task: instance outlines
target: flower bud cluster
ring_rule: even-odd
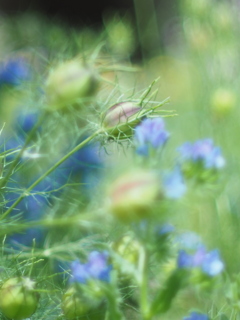
[[[180,161],[182,170],[185,176],[189,178],[194,178],[200,182],[204,182],[215,178],[217,173],[221,169],[225,166],[225,160],[221,153],[221,149],[215,146],[212,139],[202,139],[204,140],[199,140],[194,143],[186,142],[182,146],[178,148],[180,155]]]

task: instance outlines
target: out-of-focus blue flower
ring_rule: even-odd
[[[167,223],[165,224],[164,224],[160,226],[156,227],[156,231],[158,235],[167,235],[172,233],[173,231],[174,233],[175,227],[172,225]]]
[[[178,254],[177,263],[178,267],[181,268],[191,268],[193,265],[192,256],[189,254],[184,250],[180,250]]]
[[[206,254],[202,266],[202,271],[211,276],[214,276],[222,272],[224,268],[224,265],[220,257],[219,251],[218,250],[214,250]]]
[[[181,234],[176,236],[175,241],[179,248],[180,247],[182,249],[192,250],[196,250],[201,246],[202,242],[202,240],[200,236],[193,232],[185,232]]]
[[[96,143],[90,143],[85,146],[76,152],[70,157],[62,164],[62,167],[67,168],[73,173],[75,173],[80,170],[91,169],[99,169],[99,167],[102,167],[102,161],[100,157],[99,150],[99,145]],[[73,147],[74,147],[80,143],[82,141],[78,141]]]
[[[23,112],[19,114],[16,120],[16,124],[15,125],[16,131],[20,134],[27,133],[31,131],[37,122],[39,115],[37,112],[25,113]]]
[[[112,265],[108,265],[108,253],[106,252],[102,252],[94,251],[90,253],[88,257],[88,261],[84,264],[77,260],[72,263],[71,265],[72,277],[69,282],[78,282],[84,284],[89,280],[92,279],[108,282],[110,281],[110,272],[112,269]]]
[[[46,195],[41,193],[42,190],[39,189],[39,187],[35,187],[31,192],[31,194],[27,196],[12,210],[11,214],[12,218],[13,216],[21,214],[21,221],[27,222],[40,220],[46,212],[48,208],[49,203]],[[34,238],[36,242],[36,246],[41,246],[44,237],[45,231],[41,228],[34,227],[25,230],[20,233],[16,233],[11,235],[7,238],[8,243],[12,245],[17,248],[20,245],[31,246]],[[5,203],[5,209],[9,208],[18,198],[23,191],[20,187],[18,192],[15,185],[15,189],[7,187],[4,195]]]
[[[164,175],[163,180],[163,185],[166,197],[172,199],[177,199],[183,196],[186,191],[186,186],[184,182],[184,179],[179,167],[176,167],[173,172],[168,173]]]
[[[148,156],[149,154],[150,149],[156,149],[160,148],[165,144],[169,137],[169,133],[165,130],[165,126],[164,122],[162,118],[156,118],[152,119],[148,118],[142,121],[142,123],[135,128],[134,139],[136,146],[137,150],[136,148],[137,153],[144,156]]]
[[[12,160],[16,155],[17,154],[17,150],[20,150],[24,144],[24,140],[23,137],[14,135],[15,136],[7,137],[1,136],[1,143],[0,152],[4,152],[5,155],[7,160],[8,161]]]
[[[177,148],[180,153],[183,161],[198,162],[202,162],[205,169],[218,169],[222,168],[225,164],[225,160],[223,157],[221,153],[221,149],[218,147],[214,146],[213,141],[210,139],[206,139],[202,140],[199,140],[192,144],[192,143],[188,142],[184,143],[181,147]]]
[[[101,170],[103,167],[103,158],[99,151],[99,147],[98,143],[90,143],[76,152],[60,165],[50,176],[56,189],[68,183],[77,182],[81,183],[81,188],[85,195],[95,187],[100,179],[101,175]],[[76,146],[76,145],[82,141],[78,141],[72,148]],[[66,150],[65,153],[66,154],[69,150]]]
[[[215,276],[221,273],[224,269],[224,264],[221,259],[218,250],[214,250],[209,252],[207,252],[205,247],[202,245],[192,254],[190,254],[184,250],[180,250],[178,256],[177,260],[177,264],[179,268],[193,268],[197,267],[201,269],[204,273],[210,276]]]
[[[19,85],[22,81],[29,80],[30,76],[30,70],[29,66],[26,61],[22,58],[13,58],[15,59],[11,59],[0,65],[0,86],[5,84],[14,86]]]
[[[190,316],[182,318],[184,319],[182,320],[209,320],[209,317],[205,314],[200,313],[196,312],[191,312]]]

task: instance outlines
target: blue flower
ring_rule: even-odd
[[[169,137],[169,133],[165,130],[164,125],[165,127],[164,122],[162,118],[157,118],[151,119],[147,118],[142,121],[142,123],[135,128],[134,138],[137,149],[136,148],[137,153],[144,156],[148,156],[149,154],[150,149],[156,149],[160,148],[165,144]]]
[[[25,197],[13,210],[11,214],[12,218],[13,217],[21,213],[21,221],[25,221],[27,222],[40,220],[46,212],[48,208],[48,201],[45,195],[41,195],[39,189],[35,188],[35,189],[31,191],[31,195]],[[34,238],[35,239],[37,248],[42,245],[44,238],[45,231],[40,227],[32,227],[34,228],[29,228],[19,233],[15,233],[11,235],[6,239],[8,243],[15,248],[19,248],[19,245],[32,246]],[[18,198],[20,196],[20,192],[6,188],[7,192],[4,196],[6,204],[5,207],[6,209],[10,207]]]
[[[191,250],[196,250],[201,246],[202,242],[202,240],[200,236],[193,232],[184,232],[176,237],[175,240],[176,244],[182,249]]]
[[[177,263],[178,267],[181,268],[193,268],[197,267],[201,269],[203,273],[207,274],[207,275],[212,277],[217,275],[221,273],[224,269],[224,264],[221,259],[218,250],[214,250],[209,252],[206,251],[205,247],[202,245],[198,247],[198,249],[192,254],[190,254],[184,250],[180,250],[178,254]]]
[[[156,231],[158,235],[162,236],[163,235],[167,235],[172,233],[172,231],[173,233],[175,229],[173,225],[167,223],[160,226],[158,226],[155,228],[155,232]]]
[[[221,149],[218,147],[214,146],[213,141],[210,139],[206,139],[202,140],[199,140],[192,144],[189,142],[184,143],[181,147],[177,148],[180,153],[183,161],[198,162],[204,163],[203,164],[204,168],[209,169],[218,169],[222,168],[225,164],[225,160],[222,155],[221,153]]]
[[[106,252],[102,252],[94,251],[90,253],[88,257],[88,261],[84,264],[79,261],[79,260],[74,261],[71,265],[72,277],[70,280],[72,282],[78,282],[84,284],[89,280],[91,279],[100,280],[105,282],[109,282],[110,280],[110,272],[112,269],[112,265],[108,265],[108,253]]]
[[[70,172],[75,173],[80,170],[98,169],[103,166],[102,165],[102,161],[99,154],[99,144],[95,143],[90,143],[85,146],[76,152],[63,163],[62,167],[67,168],[68,168]],[[73,148],[77,145],[87,137],[84,137],[72,146]]]
[[[11,59],[4,63],[0,65],[0,86],[5,84],[14,86],[18,85],[23,81],[28,80],[30,77],[30,70],[28,65],[24,59],[20,58],[14,58],[16,59]]]
[[[224,265],[220,257],[219,251],[218,250],[214,250],[210,252],[206,254],[206,255],[203,262],[202,267],[203,272],[211,276],[214,276],[222,272],[224,268]]]
[[[20,113],[17,118],[16,127],[17,130],[19,134],[25,133],[29,133],[37,122],[39,115],[37,112],[32,112],[30,113]]]
[[[177,199],[183,196],[186,191],[186,185],[185,185],[183,177],[179,167],[176,167],[173,172],[168,173],[164,175],[163,180],[163,185],[166,197],[170,198],[171,199]]]
[[[191,312],[190,316],[188,317],[184,317],[183,320],[209,320],[209,317],[205,314],[200,313],[196,312]]]

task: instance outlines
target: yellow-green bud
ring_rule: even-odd
[[[234,92],[228,89],[222,88],[218,88],[213,94],[210,101],[211,105],[211,109],[214,116],[218,117],[222,117],[226,116],[231,113],[231,112],[234,108],[236,104],[236,96]]]
[[[73,320],[71,319],[92,320],[100,320],[104,318],[105,310],[104,306],[98,304],[94,309],[94,303],[93,301],[89,302],[85,299],[79,290],[73,285],[64,293],[62,300],[62,309],[66,319]]]
[[[114,251],[116,253],[120,255],[121,257],[122,258],[132,264],[135,265],[137,264],[139,259],[141,247],[140,243],[136,240],[127,235],[124,236],[117,241],[113,243],[112,243],[111,247]]]
[[[128,102],[122,102],[114,105],[109,108],[102,116],[102,122],[103,126],[110,136],[121,137],[125,138],[132,135],[132,132],[134,128],[141,120],[140,112],[142,108],[138,105],[130,101]]]
[[[61,64],[50,72],[46,82],[46,92],[48,103],[48,108],[51,110],[61,109],[67,107],[68,105],[76,103],[78,99],[86,99],[90,97],[95,93],[97,88],[98,82],[96,75],[92,68],[84,65],[78,60],[71,60]]]
[[[160,188],[160,182],[157,175],[153,171],[137,170],[128,173],[122,176],[115,181],[110,187],[109,197],[110,201],[110,210],[113,215],[118,218],[124,222],[135,221],[135,220],[147,218],[151,213],[151,208],[157,199],[158,200],[161,195]]]
[[[8,318],[16,320],[20,320],[28,318],[36,311],[38,304],[39,299],[39,295],[34,290],[35,286],[35,282],[28,278],[22,277],[17,278],[12,278],[6,281],[3,285],[0,290],[0,308],[3,314]]]

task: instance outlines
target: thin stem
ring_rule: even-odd
[[[33,137],[33,136],[36,132],[36,131],[42,123],[44,120],[46,116],[46,110],[39,119],[28,135],[23,146],[20,150],[16,157],[9,167],[5,177],[1,180],[0,181],[0,189],[4,187],[6,184],[9,178],[12,174],[22,156]]]
[[[119,309],[119,300],[117,296],[119,294],[116,292],[116,288],[112,287],[112,291],[105,290],[105,292],[108,302],[108,312],[106,316],[107,320],[113,320],[111,319],[118,320],[124,320],[124,318],[120,310]]]
[[[144,320],[150,320],[149,314],[148,295],[148,256],[147,252],[145,248],[142,248],[142,250],[140,256],[139,266],[140,280],[140,306],[142,318]]]
[[[33,188],[37,185],[45,178],[51,173],[67,159],[83,147],[89,142],[97,136],[101,131],[102,130],[99,130],[97,131],[80,143],[68,153],[64,156],[55,164],[50,168],[32,184],[26,189],[24,193],[22,193],[19,197],[12,205],[8,210],[3,213],[0,219],[1,220],[2,220],[10,214],[11,212]]]

